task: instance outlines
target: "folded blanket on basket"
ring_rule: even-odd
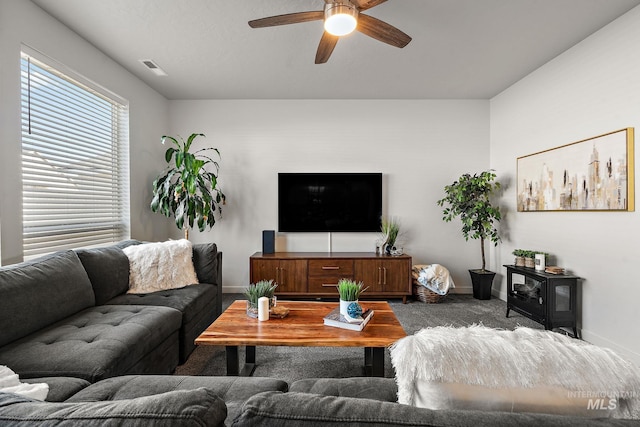
[[[440,264],[431,264],[419,267],[417,279],[418,283],[430,290],[440,295],[446,295],[450,288],[454,288],[455,285],[448,270]]]

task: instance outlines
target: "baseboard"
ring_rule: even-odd
[[[637,353],[625,347],[619,345],[598,334],[586,329],[580,329],[581,339],[597,346],[609,348],[617,353],[627,359],[635,365],[640,367],[640,354]]]
[[[473,294],[473,290],[471,286],[457,286],[454,288],[452,288],[448,291],[452,294]]]
[[[637,353],[627,348],[621,346],[587,329],[579,329],[579,333],[582,340],[601,347],[609,348],[629,360],[638,367],[640,367],[640,354]],[[494,292],[493,295],[506,302],[507,298],[506,292]]]

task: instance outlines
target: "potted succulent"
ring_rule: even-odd
[[[494,223],[500,221],[501,215],[498,207],[492,205],[490,197],[494,191],[500,188],[500,183],[495,181],[496,175],[492,170],[473,175],[466,173],[450,185],[445,186],[445,197],[437,201],[438,206],[445,206],[443,220],[449,222],[458,216],[462,223],[462,232],[465,240],[474,239],[480,239],[482,262],[481,269],[469,269],[472,281],[474,297],[478,299],[490,299],[493,279],[496,273],[485,269],[485,240],[489,240],[497,246],[500,239]]]
[[[275,304],[275,290],[278,285],[271,280],[262,280],[250,285],[245,291],[245,295],[247,298],[247,303],[246,312],[249,317],[258,318],[258,300],[262,297],[267,297],[269,300],[269,308],[273,307]]]
[[[200,231],[204,231],[207,227],[213,227],[215,223],[215,212],[221,213],[221,206],[225,201],[225,196],[218,186],[217,180],[218,176],[219,164],[204,153],[212,150],[220,157],[218,149],[209,147],[190,152],[191,146],[195,138],[204,134],[192,133],[185,142],[182,138],[177,139],[170,136],[162,136],[162,144],[169,140],[173,145],[166,150],[165,157],[168,167],[153,181],[153,198],[150,205],[152,212],[159,212],[168,217],[174,216],[177,227],[185,232],[185,238],[188,239],[190,229],[196,225]]]
[[[348,314],[349,306],[353,303],[358,303],[359,298],[360,294],[364,292],[367,288],[363,288],[364,284],[350,279],[343,278],[338,281],[337,286],[340,298],[340,314],[346,317]]]

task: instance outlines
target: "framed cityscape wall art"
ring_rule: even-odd
[[[626,128],[620,130],[517,158],[517,210],[521,212],[526,211],[634,211],[634,128]]]

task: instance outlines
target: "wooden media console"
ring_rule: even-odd
[[[257,252],[250,257],[250,280],[252,284],[262,280],[273,280],[279,284],[275,295],[289,297],[338,297],[336,286],[338,281],[343,278],[360,281],[368,288],[362,297],[366,299],[371,298],[402,298],[405,304],[407,296],[412,295],[412,258],[407,255],[391,256],[365,252],[279,252],[268,254]]]

